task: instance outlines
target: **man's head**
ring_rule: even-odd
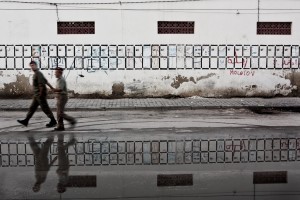
[[[38,68],[37,67],[37,63],[35,61],[31,61],[29,64],[32,70],[32,71],[36,71]]]
[[[63,72],[63,68],[58,67],[56,68],[55,69],[55,74],[56,78],[60,78],[62,76]]]
[[[58,193],[62,193],[66,192],[66,188],[65,185],[61,184],[63,183],[58,183],[57,186],[57,191]]]

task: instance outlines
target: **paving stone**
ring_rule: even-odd
[[[218,108],[251,108],[255,107],[260,108],[276,108],[289,109],[287,108],[296,109],[300,109],[300,98],[294,97],[287,97],[283,98],[273,98],[269,99],[259,98],[236,98],[224,99],[202,98],[189,98],[167,99],[158,98],[142,99],[96,99],[70,99],[66,107],[66,110],[100,110],[109,109],[113,110],[124,109],[161,109],[185,109]],[[0,99],[0,110],[28,110],[32,100],[30,99]],[[48,101],[49,105],[52,109],[55,109],[55,99],[49,99]]]

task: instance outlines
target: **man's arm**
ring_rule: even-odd
[[[52,88],[52,91],[55,92],[62,92],[62,90],[60,89]]]
[[[58,92],[58,93],[63,91],[61,87],[61,84],[63,84],[62,80],[58,80],[59,85],[58,83],[57,86],[57,88],[51,88],[53,92]]]
[[[57,89],[52,86],[48,81],[47,83],[45,84],[49,86],[49,89],[50,87],[52,91],[55,92],[61,92],[62,90],[61,89]]]
[[[49,86],[49,89],[50,87],[53,91],[54,87],[48,82],[45,84]]]

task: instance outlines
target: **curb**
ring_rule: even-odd
[[[154,110],[158,111],[177,110],[192,110],[211,109],[248,109],[254,112],[260,112],[263,110],[270,110],[285,111],[296,112],[300,112],[300,106],[260,106],[262,105],[256,106],[242,106],[244,105],[238,106],[217,106],[213,105],[211,106],[152,106],[146,107],[148,106],[120,107],[102,107],[96,108],[88,107],[66,108],[65,111],[120,111],[141,110]],[[28,111],[29,108],[0,108],[0,111]],[[51,108],[52,111],[56,111],[56,108]],[[39,107],[37,111],[43,111]]]

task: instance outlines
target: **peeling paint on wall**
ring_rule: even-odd
[[[30,84],[29,77],[27,77],[24,75],[16,75],[16,81],[14,82],[8,83],[4,83],[4,88],[0,90],[0,97],[8,97],[25,96],[31,96],[32,91],[32,87]],[[1,73],[1,76],[3,76],[3,73]]]
[[[290,94],[292,89],[294,88],[290,85],[285,84],[281,85],[283,84],[277,84],[275,87],[274,91],[273,92],[274,95],[277,96],[286,96]]]
[[[201,76],[196,79],[198,81],[205,79],[207,79],[211,77],[217,75],[214,73],[210,73],[205,76]]]
[[[207,79],[211,77],[217,75],[214,73],[210,73],[205,76],[201,76],[195,79],[194,77],[190,77],[190,78],[183,76],[179,75],[177,76],[173,79],[173,83],[171,85],[173,88],[178,89],[182,83],[187,82],[193,82],[195,85],[198,81],[202,80]],[[214,84],[214,81],[209,81],[203,84],[207,85],[204,87],[213,88]]]
[[[192,77],[189,78],[184,76],[179,75],[177,76],[173,79],[173,83],[171,85],[172,87],[177,89],[178,88],[179,88],[182,83],[186,82],[190,82],[190,81],[196,84],[196,82],[194,78]]]
[[[291,85],[293,85],[293,89],[292,94],[294,96],[300,96],[300,72],[294,72],[290,73],[289,72],[286,76],[285,74],[285,78],[290,80],[291,81]]]
[[[272,71],[268,70],[260,70],[256,72],[255,76],[228,76],[229,70],[210,70],[208,74],[207,71],[188,71],[184,70],[168,71],[150,71],[142,70],[140,71],[112,71],[107,76],[103,76],[100,72],[85,74],[86,79],[81,78],[76,81],[79,73],[70,73],[67,81],[70,97],[85,98],[126,98],[167,97],[188,97],[192,96],[213,97],[254,97],[293,96],[300,96],[298,88],[300,87],[300,72],[282,71],[276,70]],[[27,97],[32,97],[31,74],[28,70],[19,70],[17,71],[1,71],[2,76],[0,80],[0,98]],[[42,70],[44,75],[51,84],[55,85],[56,78],[51,77],[51,70]],[[117,82],[114,80],[121,80]]]

